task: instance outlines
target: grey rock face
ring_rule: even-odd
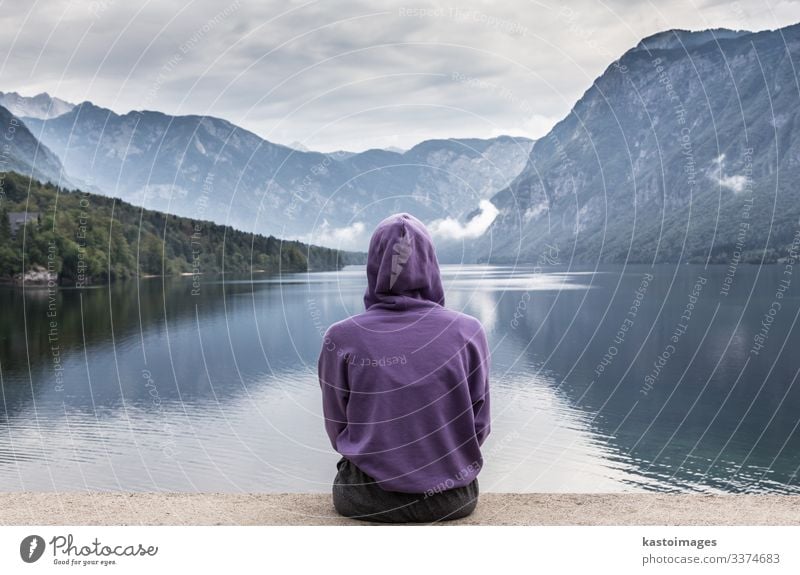
[[[570,114],[534,145],[527,166],[511,185],[491,198],[500,214],[485,234],[470,246],[477,259],[492,262],[536,261],[557,246],[561,261],[649,262],[680,261],[729,263],[735,256],[750,261],[771,260],[786,254],[797,232],[800,214],[800,84],[796,75],[800,59],[800,24],[779,30],[754,33],[724,30],[698,32],[670,31],[647,38],[610,65],[577,102]]]
[[[23,121],[5,108],[0,105],[0,172],[14,171],[40,180],[62,185],[66,187],[70,185],[70,181],[65,178],[60,160],[48,147],[41,144],[30,131]]]

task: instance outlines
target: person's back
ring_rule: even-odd
[[[367,311],[332,325],[326,332],[319,360],[319,373],[327,431],[334,449],[343,455],[334,487],[334,503],[341,514],[385,521],[428,521],[462,516],[472,511],[477,499],[477,475],[483,464],[480,447],[490,430],[488,385],[489,353],[485,333],[478,319],[444,308],[444,294],[433,244],[423,224],[408,214],[398,214],[383,221],[374,232],[369,249],[367,270],[368,286],[364,299]]]

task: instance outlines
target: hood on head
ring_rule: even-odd
[[[409,213],[397,213],[383,220],[376,228],[371,238],[368,252],[367,269],[368,286],[364,298],[365,308],[380,303],[383,307],[402,309],[408,308],[409,299],[428,301],[444,306],[444,292],[441,280],[439,266],[432,240],[423,223]]]

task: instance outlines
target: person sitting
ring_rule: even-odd
[[[334,449],[341,455],[332,488],[334,508],[343,516],[364,520],[393,523],[441,521],[466,517],[475,509],[479,493],[477,477],[483,466],[481,447],[490,432],[490,404],[489,387],[490,355],[484,327],[476,318],[445,307],[444,291],[433,241],[424,224],[410,214],[402,213],[385,218],[375,229],[369,245],[366,273],[368,285],[364,297],[365,311],[329,326],[324,336],[318,364],[326,432]]]

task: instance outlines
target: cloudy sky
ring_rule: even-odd
[[[0,90],[32,95],[43,90],[72,102],[89,100],[120,113],[151,108],[174,114],[206,114],[224,117],[272,141],[326,151],[396,146],[406,148],[423,139],[438,137],[489,137],[500,134],[542,137],[610,63],[645,36],[670,28],[701,29],[712,27],[759,30],[800,23],[800,2],[768,0],[667,0],[636,2],[616,0],[534,0],[407,3],[402,1],[301,1],[199,0],[180,2],[85,1],[47,0],[0,2],[2,55]]]

